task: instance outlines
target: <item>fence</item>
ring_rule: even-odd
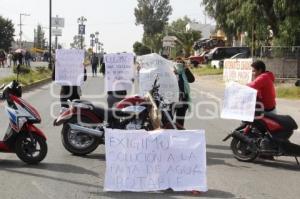
[[[278,79],[299,79],[300,77],[300,46],[293,46],[289,47],[281,46],[262,46],[260,50],[260,59],[262,60],[266,63],[267,69],[273,72]]]

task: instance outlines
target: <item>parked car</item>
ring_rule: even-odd
[[[204,64],[206,62],[205,59],[205,55],[210,51],[206,51],[202,52],[199,56],[191,56],[188,58],[190,63],[195,67],[196,67],[200,64]]]
[[[217,47],[213,49],[209,52],[209,53],[205,55],[205,57],[207,61],[216,60],[222,60],[226,58],[229,58],[239,53],[244,53],[247,55],[245,56],[250,56],[250,52],[251,52],[249,47]]]
[[[228,59],[236,59],[249,58],[250,56],[251,55],[245,52],[242,53],[238,53],[229,58],[225,58]],[[224,63],[224,59],[220,60],[212,60],[211,62],[211,66],[215,68],[223,68]]]

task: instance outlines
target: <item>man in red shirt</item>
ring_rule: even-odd
[[[251,64],[254,80],[247,85],[257,90],[257,100],[262,103],[264,107],[264,111],[276,113],[276,100],[275,102],[276,95],[275,91],[274,82],[275,78],[273,73],[269,71],[266,71],[266,67],[263,61],[257,60]]]

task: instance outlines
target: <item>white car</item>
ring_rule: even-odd
[[[224,59],[222,60],[212,60],[211,62],[211,66],[214,68],[223,68],[224,60]],[[238,53],[229,58],[227,59],[235,59],[248,58],[249,56],[248,57],[246,53]]]

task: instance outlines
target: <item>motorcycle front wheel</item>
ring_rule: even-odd
[[[23,133],[18,136],[15,143],[15,152],[16,154],[19,158],[20,159],[26,163],[31,164],[36,164],[43,160],[45,157],[47,153],[47,144],[45,139],[44,138],[32,133]]]
[[[64,124],[61,133],[62,143],[65,149],[71,153],[75,155],[81,156],[86,155],[92,152],[97,148],[100,143],[101,139],[97,137],[78,132],[72,132],[69,127],[68,123],[78,124],[77,117],[73,117],[68,121],[69,122]],[[92,123],[88,118],[84,117],[81,118],[84,123]]]
[[[256,150],[251,149],[251,148],[247,143],[243,142],[240,140],[236,138],[233,138],[230,145],[234,156],[237,160],[245,162],[251,162],[255,160],[258,155],[258,151]]]

